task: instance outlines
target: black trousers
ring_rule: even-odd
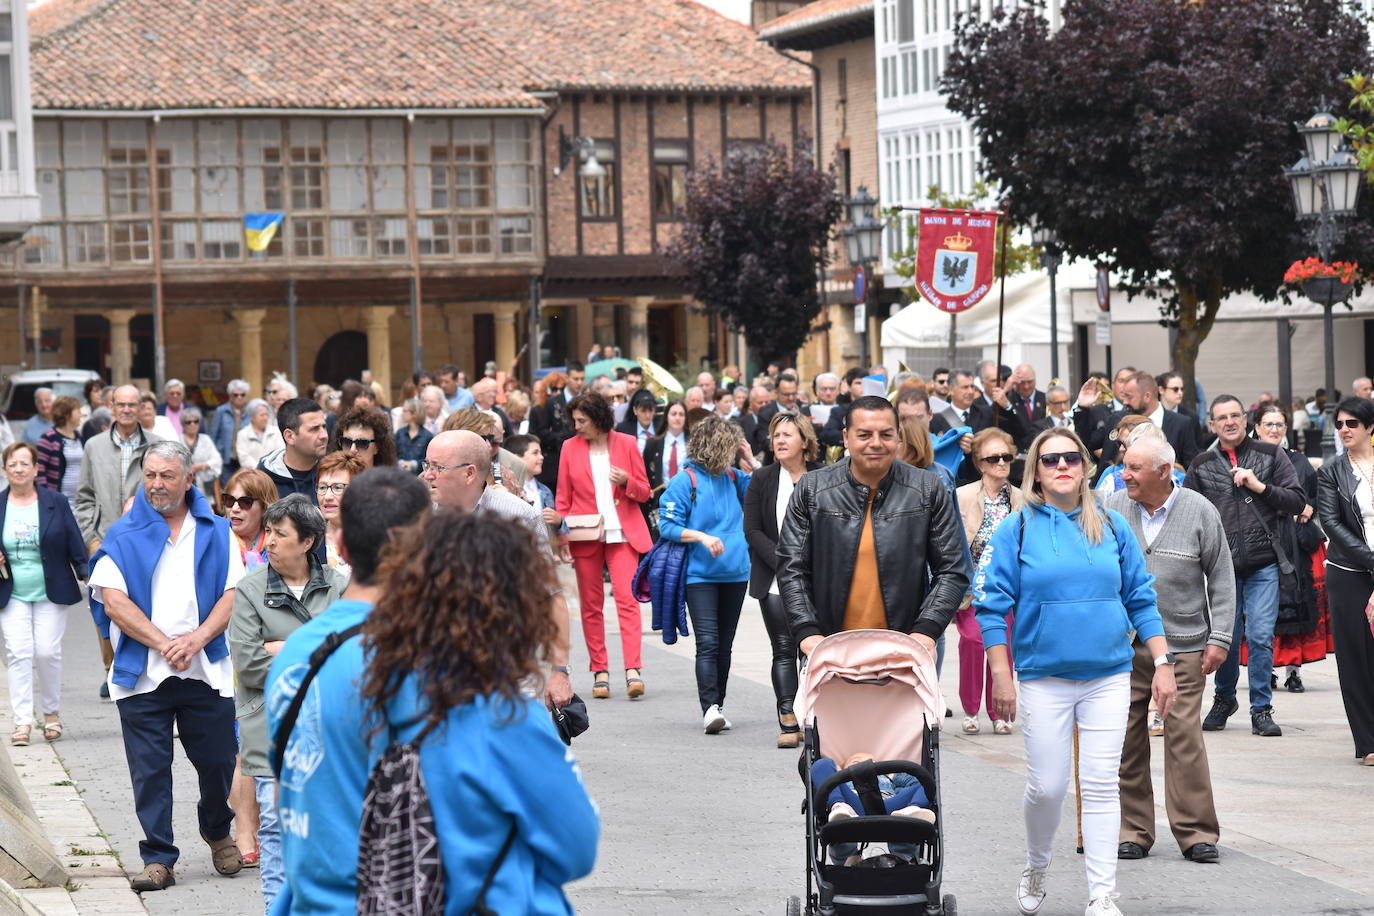
[[[117,700],[137,815],[146,838],[140,842],[140,854],[144,864],[174,865],[180,854],[173,837],[172,733],[175,720],[185,753],[199,775],[200,800],[197,808],[201,836],[209,842],[228,837],[234,814],[228,803],[237,750],[234,700],[222,697],[204,681],[174,677],[165,680],[152,692]]]
[[[776,700],[780,727],[782,727],[781,716],[793,713],[793,705],[798,686],[798,652],[793,638],[780,595],[767,594],[760,602],[765,626],[770,640],[772,652],[771,678]],[[786,730],[797,731],[798,727],[794,726]]]
[[[690,583],[686,587],[686,601],[694,633],[695,651],[695,671],[700,703],[703,713],[712,705],[724,706],[729,672],[732,658],[732,647],[748,585],[747,581]]]
[[[1374,752],[1374,639],[1365,612],[1365,607],[1374,589],[1374,576],[1368,573],[1355,573],[1328,565],[1326,579],[1331,626],[1342,698],[1355,746],[1355,757],[1361,758]]]

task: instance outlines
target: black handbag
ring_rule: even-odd
[[[560,736],[566,745],[571,745],[572,739],[584,733],[589,727],[589,717],[587,707],[584,700],[574,693],[568,703],[561,707],[551,706],[551,717]]]

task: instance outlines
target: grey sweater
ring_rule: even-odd
[[[1208,644],[1230,649],[1235,615],[1235,583],[1231,555],[1218,511],[1207,498],[1192,490],[1176,486],[1177,495],[1153,543],[1147,545],[1143,532],[1141,508],[1123,489],[1105,500],[1105,505],[1126,517],[1145,555],[1147,570],[1154,576],[1159,610],[1170,650],[1175,653],[1199,652]]]

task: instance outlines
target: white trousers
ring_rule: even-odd
[[[10,697],[15,727],[33,725],[34,683],[35,670],[38,678],[40,706],[44,714],[57,713],[60,709],[61,646],[67,620],[67,607],[47,601],[27,602],[12,599],[0,613],[0,632],[3,636]]]
[[[1120,820],[1119,767],[1129,710],[1130,672],[1082,682],[1058,678],[1041,678],[1020,682],[1020,715],[1027,756],[1027,782],[1023,804],[1029,866],[1046,867],[1050,863],[1054,837],[1061,818],[1071,776],[1074,726],[1079,730],[1079,779],[1081,788],[1084,855],[1090,901],[1115,892]]]

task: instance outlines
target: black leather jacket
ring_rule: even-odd
[[[1350,569],[1374,572],[1374,552],[1365,538],[1362,514],[1354,496],[1357,480],[1347,458],[1339,457],[1324,464],[1318,472],[1317,512],[1328,539],[1327,560],[1332,564]]]
[[[881,593],[889,628],[906,633],[920,633],[936,639],[946,630],[970,584],[962,526],[950,493],[935,473],[897,461],[878,487],[873,506],[873,526]],[[828,635],[842,630],[870,490],[851,475],[847,457],[833,465],[803,475],[791,499],[777,547],[779,584],[793,636],[798,643],[811,635]]]
[[[1219,512],[1232,555],[1234,572],[1238,576],[1247,576],[1277,561],[1268,531],[1277,531],[1281,520],[1301,513],[1306,503],[1306,497],[1290,459],[1273,444],[1246,438],[1237,448],[1238,466],[1249,468],[1267,488],[1262,495],[1234,484],[1229,459],[1218,449],[1208,449],[1192,460],[1183,485],[1196,490],[1209,499]],[[1290,562],[1297,562],[1297,558],[1289,557]]]

